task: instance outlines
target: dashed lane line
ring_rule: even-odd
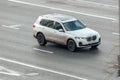
[[[112,34],[119,36],[120,36],[120,33],[113,32]]]
[[[35,76],[40,74],[38,73],[29,73],[25,75],[29,76]]]
[[[18,28],[22,25],[19,24],[17,25],[12,25],[8,26],[6,25],[2,25],[2,27],[11,28],[11,29],[15,29],[19,30],[21,28]]]
[[[50,72],[56,74],[58,74],[64,76],[69,77],[80,80],[88,80],[88,79],[77,76],[65,73],[54,70],[45,68],[44,67],[40,67],[29,64],[18,61],[14,60],[1,57],[0,56],[0,60],[5,61],[16,64],[28,67],[36,69],[45,71]]]
[[[92,14],[79,12],[70,10],[67,10],[65,9],[52,7],[43,5],[39,4],[41,5],[37,4],[28,2],[17,0],[7,0],[9,1],[22,4],[33,6],[45,8],[56,10],[67,12],[78,14],[84,15],[87,16],[95,17],[105,19],[116,21],[117,21],[117,19],[109,17],[103,16]]]
[[[54,52],[46,50],[35,48],[32,49],[35,50],[47,53],[52,53],[50,54],[54,53]]]
[[[0,74],[2,74],[14,76],[20,76],[22,75],[17,72],[10,69],[6,68],[2,66],[0,66]]]

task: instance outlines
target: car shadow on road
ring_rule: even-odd
[[[67,50],[66,46],[61,45],[57,44],[50,44],[52,43],[48,44],[45,46],[36,46],[36,48],[43,49],[44,50],[48,50],[54,52],[55,57],[56,56],[63,57],[76,58],[92,58],[99,55],[101,52],[99,48],[93,49],[86,48],[82,49],[77,49],[77,51],[75,52],[71,52],[68,50]]]

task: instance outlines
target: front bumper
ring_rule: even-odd
[[[100,42],[95,42],[97,43],[92,43],[84,45],[83,45],[79,43],[79,48],[89,47],[99,45],[102,43]]]
[[[96,40],[90,42],[86,41],[77,41],[77,43],[76,43],[78,48],[90,47],[93,46],[100,45],[101,43],[101,38],[97,38]]]

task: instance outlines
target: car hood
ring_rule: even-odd
[[[76,37],[87,37],[95,35],[99,35],[97,34],[99,33],[89,28],[85,28],[83,29],[72,31],[67,31],[67,33]]]

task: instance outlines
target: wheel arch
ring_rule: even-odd
[[[73,40],[75,43],[76,44],[75,40],[72,38],[68,38],[66,44],[66,46],[69,40]]]
[[[41,34],[45,37],[43,33],[41,32],[37,32],[36,35],[36,39],[39,33],[40,34]]]

